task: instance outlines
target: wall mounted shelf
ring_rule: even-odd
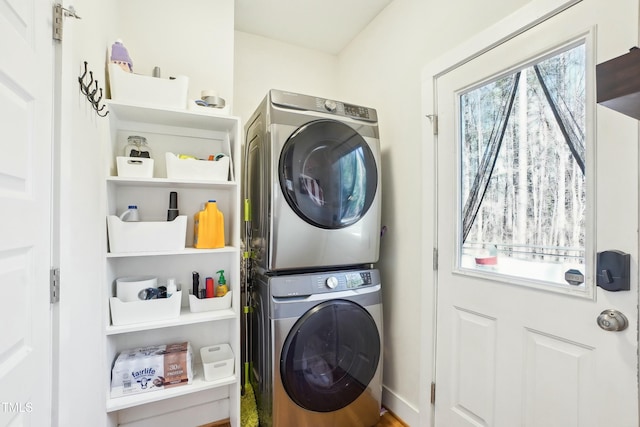
[[[628,53],[597,65],[596,68],[597,92],[597,103],[636,119],[640,119],[640,49],[633,47]]]

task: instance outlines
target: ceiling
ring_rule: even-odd
[[[383,10],[393,0],[235,0],[235,29],[241,31],[336,55]]]

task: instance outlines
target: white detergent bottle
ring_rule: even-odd
[[[119,216],[120,220],[128,222],[134,222],[139,221],[139,215],[137,207],[137,205],[129,205],[127,210],[126,210]]]

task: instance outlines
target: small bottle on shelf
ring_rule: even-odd
[[[219,274],[218,285],[216,289],[216,297],[221,297],[225,296],[228,291],[228,287],[226,284],[226,280],[224,274],[224,270],[220,270],[216,272]]]
[[[139,214],[138,210],[137,205],[129,205],[127,210],[126,210],[119,216],[120,220],[127,222],[135,222],[139,221]]]
[[[173,294],[177,292],[177,286],[175,280],[175,278],[169,278],[167,279],[166,290],[166,294],[167,298],[171,297]]]

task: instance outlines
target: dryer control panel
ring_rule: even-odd
[[[304,110],[331,114],[348,117],[369,122],[377,122],[377,113],[375,109],[341,102],[330,99],[310,96],[295,93],[276,90],[270,90],[271,103],[277,106],[299,110]]]

